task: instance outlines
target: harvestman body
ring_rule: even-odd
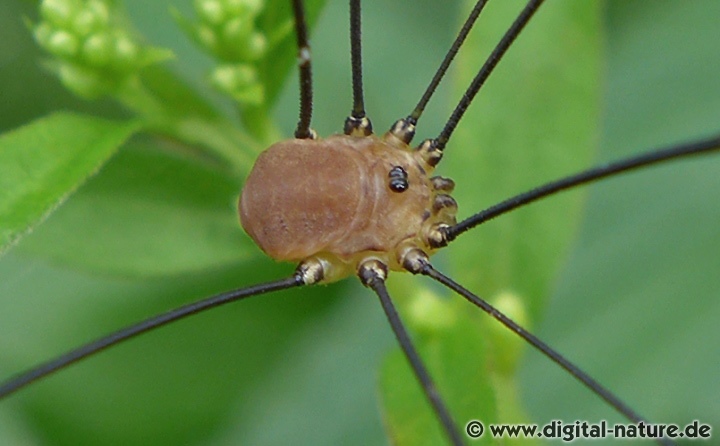
[[[559,191],[635,168],[675,158],[719,149],[720,138],[716,137],[651,152],[584,171],[511,198],[456,224],[457,203],[450,195],[454,185],[450,179],[430,176],[442,156],[444,147],[465,110],[502,56],[543,2],[531,0],[507,32],[473,82],[438,138],[424,141],[415,149],[409,148],[415,125],[427,101],[486,2],[479,1],[423,98],[413,114],[396,122],[388,133],[381,137],[374,135],[363,106],[360,49],[360,1],[351,1],[351,19],[354,103],[353,112],[346,122],[345,134],[318,140],[310,127],[312,99],[309,52],[302,1],[293,0],[300,56],[301,112],[295,139],[277,143],[261,154],[247,180],[239,205],[242,225],[262,250],[275,259],[301,262],[293,277],[217,295],[147,320],[86,345],[0,384],[0,397],[8,395],[34,381],[121,341],[183,317],[241,298],[292,287],[336,280],[355,274],[378,295],[394,331],[425,393],[451,442],[457,445],[465,442],[411,342],[388,296],[384,283],[389,268],[427,275],[458,293],[500,321],[570,373],[630,420],[638,423],[642,418],[606,389],[548,346],[478,297],[433,268],[428,257],[463,232],[501,214]]]
[[[390,132],[383,137],[335,135],[323,140],[306,139],[285,141],[275,144],[260,155],[246,182],[240,201],[240,216],[243,227],[265,253],[277,260],[315,262],[322,265],[324,282],[339,280],[357,271],[359,266],[370,260],[378,260],[394,270],[402,270],[407,254],[416,250],[428,255],[442,243],[442,234],[438,229],[455,224],[456,203],[448,194],[453,188],[453,181],[440,177],[429,177],[438,158],[427,150],[411,151],[407,144]]]

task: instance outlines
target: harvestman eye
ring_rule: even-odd
[[[407,173],[403,168],[399,166],[394,166],[390,171],[388,175],[389,179],[389,185],[390,189],[396,192],[400,193],[405,191],[409,186],[408,181],[408,177]]]
[[[310,127],[312,111],[311,59],[302,1],[294,0],[293,4],[299,57],[301,108],[295,138],[273,144],[260,155],[247,179],[238,205],[242,226],[259,247],[274,260],[298,262],[296,272],[290,277],[221,294],[177,309],[126,328],[16,376],[0,385],[0,398],[11,394],[32,382],[117,343],[170,322],[238,299],[300,286],[331,282],[354,275],[377,295],[399,342],[448,440],[455,445],[466,444],[461,428],[433,381],[395,309],[385,285],[388,275],[397,272],[425,275],[452,290],[492,316],[560,366],[633,423],[646,420],[611,392],[568,360],[478,296],[433,267],[429,258],[465,232],[491,219],[560,191],[630,170],[673,159],[717,150],[720,145],[720,136],[664,148],[590,169],[546,184],[503,201],[458,223],[456,219],[458,204],[451,194],[456,184],[449,178],[430,176],[442,159],[453,132],[471,102],[495,67],[544,2],[531,0],[520,13],[475,78],[440,134],[411,147],[416,127],[426,105],[485,4],[482,0],[478,2],[417,107],[406,118],[398,119],[383,136],[374,134],[364,106],[360,41],[360,1],[351,0],[351,21],[353,109],[344,126],[344,134],[322,138]],[[658,444],[673,444],[669,439],[657,438]]]

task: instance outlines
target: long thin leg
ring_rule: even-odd
[[[420,100],[411,114],[406,119],[411,125],[416,125],[426,106],[456,55],[481,12],[489,0],[478,0],[465,22],[452,45]]]
[[[542,4],[544,0],[530,0],[500,41],[471,83],[448,120],[443,130],[434,141],[434,145],[437,150],[442,151],[447,143],[457,125],[468,107],[479,90],[517,37],[522,31],[537,10]]]
[[[312,115],[313,99],[312,81],[311,60],[311,52],[307,34],[307,25],[305,15],[304,6],[302,0],[293,0],[292,4],[295,21],[295,27],[297,39],[298,53],[298,61],[300,84],[300,104],[299,121],[295,133],[296,138],[304,139],[313,138],[314,134],[310,128]]]
[[[99,353],[107,348],[159,327],[197,313],[245,298],[275,291],[286,289],[311,283],[300,269],[291,277],[223,293],[171,310],[163,314],[157,315],[93,341],[19,374],[0,384],[0,399],[5,397],[17,391],[31,383],[92,355]]]
[[[709,138],[676,145],[651,151],[598,166],[551,182],[505,200],[470,217],[446,230],[447,241],[451,241],[464,232],[489,220],[523,206],[558,192],[605,178],[624,172],[678,158],[702,154],[720,150],[720,134]]]
[[[362,74],[361,25],[361,0],[350,0],[350,25],[351,55],[353,102],[353,108],[351,114],[345,121],[344,132],[346,135],[365,136],[372,134],[372,127],[371,122],[366,116],[364,101],[363,80]]]
[[[395,122],[389,131],[407,144],[410,143],[415,134],[415,127],[426,106],[439,84],[457,53],[462,45],[488,0],[478,0],[450,48],[446,54],[444,59],[436,71],[432,79],[415,108],[410,115]]]
[[[463,445],[464,443],[459,431],[428,372],[413,344],[392,302],[385,286],[385,280],[387,272],[386,267],[377,261],[371,261],[361,265],[358,275],[363,284],[371,288],[378,296],[391,326],[401,347],[422,387],[425,394],[441,422],[446,433],[453,445]]]
[[[419,273],[428,276],[456,292],[493,317],[533,346],[554,362],[562,367],[578,380],[619,412],[635,423],[639,423],[645,419],[606,388],[599,383],[548,345],[510,319],[483,299],[477,296],[431,266],[429,262],[425,262]],[[667,438],[657,439],[658,444],[669,446],[675,444]]]

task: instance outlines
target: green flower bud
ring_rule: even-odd
[[[78,35],[84,37],[103,26],[103,25],[95,14],[90,9],[82,9],[76,14],[72,23],[72,31]]]
[[[52,27],[48,22],[42,22],[38,25],[37,25],[33,31],[34,37],[37,43],[43,48],[48,48],[50,40],[52,36],[54,31]]]
[[[262,9],[263,5],[263,0],[223,0],[224,6],[230,15],[240,15],[249,14],[255,16]]]
[[[225,19],[226,11],[222,4],[219,0],[195,0],[195,9],[200,18],[207,23],[213,25],[220,25]]]
[[[263,34],[254,31],[253,23],[240,18],[235,18],[225,24],[223,31],[223,42],[228,54],[226,58],[239,61],[254,61],[259,59],[265,55],[267,48],[267,40]]]
[[[85,98],[95,98],[102,95],[116,93],[118,89],[132,80],[140,68],[171,58],[173,53],[165,49],[142,46],[131,38],[130,33],[123,28],[124,23],[116,23],[111,19],[110,10],[111,0],[43,0],[40,6],[43,19],[33,30],[36,41],[55,58],[46,64],[59,76],[63,84],[74,93]]]
[[[114,42],[109,34],[104,32],[94,34],[87,38],[83,45],[82,52],[82,56],[87,63],[95,67],[104,67],[108,65],[113,55],[113,46]]]
[[[222,37],[225,43],[229,45],[238,44],[249,37],[253,31],[253,22],[244,17],[236,17],[225,23],[222,32]]]
[[[216,35],[212,28],[206,25],[198,25],[195,32],[198,42],[203,46],[212,52],[216,54],[219,50],[219,43]]]
[[[114,48],[114,64],[116,68],[125,71],[129,71],[137,67],[139,60],[139,48],[129,37],[119,32],[115,37]]]
[[[110,13],[108,5],[102,0],[89,0],[85,8],[90,11],[94,16],[99,26],[107,26],[110,21]]]
[[[264,89],[262,85],[258,83],[236,90],[232,95],[233,99],[234,99],[239,103],[249,105],[261,105],[264,101]]]
[[[68,27],[73,17],[81,7],[79,0],[43,0],[40,6],[40,12],[43,19],[58,27]]]
[[[268,41],[266,37],[256,30],[254,22],[255,16],[264,4],[262,0],[195,0],[195,8],[200,18],[200,23],[193,23],[186,19],[178,12],[174,12],[175,18],[182,28],[201,46],[219,59],[225,62],[248,62],[258,60],[267,53]]]
[[[239,64],[235,65],[222,65],[216,68],[211,75],[211,84],[220,91],[231,96],[238,102],[248,104],[260,104],[264,99],[264,90],[257,80],[257,71],[250,65]]]
[[[245,45],[241,49],[241,54],[244,60],[254,61],[259,59],[265,55],[267,48],[267,40],[263,34],[257,33],[253,33],[247,41]]]
[[[177,11],[173,12],[178,23],[189,36],[224,64],[215,68],[210,75],[210,82],[217,89],[243,104],[260,104],[264,99],[264,87],[258,80],[257,67],[246,62],[254,62],[267,54],[268,42],[267,38],[255,28],[254,19],[265,3],[261,0],[194,0],[194,6],[200,21],[194,23],[184,17]]]
[[[250,66],[249,65],[238,65],[221,65],[214,70],[211,79],[212,83],[217,86],[220,90],[228,92],[240,88],[245,87],[257,81],[257,75],[255,69]]]
[[[45,47],[47,51],[58,57],[70,58],[76,55],[79,49],[80,43],[78,38],[69,32],[63,30],[59,30],[52,33],[49,38]]]
[[[64,86],[74,93],[81,97],[88,99],[93,99],[107,93],[112,87],[109,82],[103,79],[97,72],[90,70],[68,63],[63,63],[60,67],[59,72],[60,78]]]

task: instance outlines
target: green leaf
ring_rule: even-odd
[[[549,181],[587,167],[593,159],[599,133],[601,72],[600,5],[594,2],[575,2],[571,0],[544,4],[491,76],[464,117],[447,147],[442,167],[458,184],[453,195],[459,203],[461,219],[512,196]],[[561,195],[501,217],[462,237],[472,238],[472,242],[449,247],[454,276],[460,283],[488,297],[506,289],[515,291],[528,304],[531,318],[537,317],[549,292],[549,288],[575,236],[580,216],[583,193]],[[462,93],[494,45],[520,9],[520,2],[505,2],[487,9],[499,18],[492,22],[483,21],[476,33],[472,35],[458,61],[459,80],[455,83],[457,95]],[[477,270],[462,267],[479,257],[484,267]],[[460,166],[476,165],[471,171]],[[567,60],[582,60],[573,65]]]
[[[216,167],[206,166],[194,159],[159,150],[144,144],[132,144],[108,164],[101,174],[94,178],[53,216],[47,224],[26,240],[21,248],[23,252],[45,257],[61,264],[108,274],[143,276],[157,276],[179,274],[200,270],[209,270],[239,262],[259,252],[240,230],[237,216],[238,180]]]
[[[68,369],[2,402],[15,417],[1,417],[0,439],[11,441],[27,429],[26,439],[42,438],[41,444],[65,445],[204,444],[231,429],[239,430],[243,439],[254,426],[247,423],[248,414],[274,422],[277,418],[265,412],[274,400],[257,388],[275,389],[279,383],[265,378],[280,374],[280,381],[298,389],[316,369],[317,361],[310,364],[296,377],[296,367],[282,367],[288,357],[297,358],[293,365],[313,351],[329,365],[336,361],[325,349],[316,350],[317,339],[335,340],[330,336],[323,336],[322,328],[329,316],[335,319],[334,326],[347,328],[348,315],[358,318],[352,338],[363,344],[366,351],[337,365],[338,373],[371,388],[373,380],[359,364],[373,359],[373,337],[367,337],[366,328],[382,322],[370,300],[348,297],[347,284],[267,295],[218,309],[159,330]],[[196,299],[236,287],[289,275],[293,266],[276,267],[272,263],[154,280],[111,278],[54,267],[11,252],[0,261],[0,304],[3,310],[0,314],[0,376],[5,377],[110,331]],[[367,414],[346,422],[351,429],[364,426],[368,417],[377,425],[374,394],[366,391],[350,396],[368,408]],[[329,395],[310,395],[310,402],[323,406]],[[245,444],[231,438],[221,444]],[[277,431],[273,429],[259,432],[269,437]],[[238,422],[227,422],[238,411]],[[305,411],[311,423],[313,411]],[[146,422],[161,413],[156,422]],[[344,309],[334,304],[344,301]]]
[[[653,422],[670,422],[682,425],[695,419],[712,424],[720,420],[720,387],[716,385],[720,361],[720,298],[720,240],[717,223],[720,219],[720,156],[714,154],[646,169],[597,184],[589,189],[587,209],[581,232],[561,276],[545,320],[538,330],[541,335]],[[606,37],[607,53],[606,95],[603,105],[604,123],[599,161],[607,161],[720,133],[720,90],[716,81],[720,66],[716,18],[720,12],[720,3],[713,1],[651,3],[619,1],[609,2],[605,20],[611,30]],[[537,420],[578,418],[622,420],[599,399],[585,391],[543,359],[530,356],[523,371],[528,405]]]
[[[45,218],[90,176],[95,173],[126,140],[141,127],[135,122],[116,122],[63,112],[58,112],[0,136],[0,252],[4,251]]]
[[[598,3],[563,1],[548,4],[543,7],[499,65],[460,123],[447,148],[438,172],[454,179],[457,185],[453,195],[460,204],[460,219],[503,199],[561,175],[588,166],[598,134],[598,107],[600,96],[600,9]],[[459,241],[447,248],[450,266],[447,273],[466,287],[488,299],[505,290],[513,290],[536,317],[572,239],[580,216],[580,195],[557,198],[550,204],[519,211],[463,236],[472,243]],[[468,321],[459,320],[446,332],[429,339],[421,338],[416,341],[460,428],[473,418],[485,422],[525,420],[512,373],[502,352],[496,350],[499,339],[495,331],[485,329],[477,319],[481,311],[463,302],[455,310]],[[388,365],[383,370],[383,396],[391,437],[399,444],[438,444],[442,441],[435,416],[426,409],[427,403],[410,375]],[[522,7],[518,2],[491,4],[457,60],[456,97],[460,96],[477,72],[487,55]],[[404,389],[406,380],[413,383],[416,392],[404,392],[404,404],[398,402],[397,389]],[[409,294],[418,285],[407,285],[393,294]],[[407,313],[415,299],[398,299]],[[483,315],[483,324],[498,324]],[[514,337],[501,342],[519,343],[519,338]],[[568,64],[568,60],[582,59],[582,64]],[[409,325],[416,328],[418,322],[409,317]],[[453,396],[465,399],[455,402]]]
[[[414,331],[413,341],[430,372],[440,394],[452,412],[454,419],[462,429],[466,422],[477,419],[487,422],[497,422],[497,405],[492,379],[485,371],[485,359],[487,355],[487,343],[483,336],[479,314],[468,313],[466,304],[458,300],[451,302],[444,296],[439,296],[426,289],[418,293],[416,280],[403,280],[404,292],[397,286],[393,286],[393,297],[397,303],[406,309],[405,320],[410,321],[407,325]],[[405,445],[429,445],[444,444],[447,440],[446,433],[442,429],[404,355],[397,348],[382,365],[380,386],[385,422],[392,444]],[[487,444],[486,438],[477,444]]]

